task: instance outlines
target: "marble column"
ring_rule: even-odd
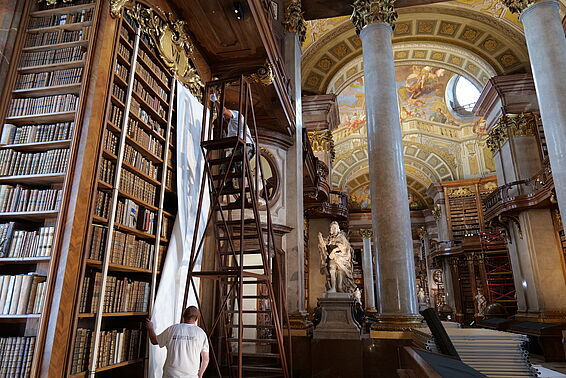
[[[566,41],[559,13],[559,2],[552,0],[538,2],[525,8],[527,1],[515,1],[507,0],[502,2],[507,5],[511,11],[517,13],[522,11],[520,19],[524,27],[525,36],[531,64],[546,139],[558,204],[561,209],[566,209],[566,109],[563,104],[566,93]]]
[[[360,234],[363,240],[362,265],[364,280],[364,287],[365,309],[366,312],[376,312],[375,305],[374,278],[373,269],[371,240],[373,236],[373,233],[371,229],[361,229]]]
[[[403,329],[420,324],[421,318],[417,310],[416,283],[407,186],[404,167],[402,141],[392,46],[392,24],[397,16],[390,0],[372,1],[358,0],[353,4],[354,12],[352,18],[362,41],[363,55],[369,160],[370,164],[370,186],[372,206],[372,229],[375,236],[375,246],[379,252],[377,278],[378,312],[374,328],[388,330]]]
[[[304,217],[303,194],[303,158],[301,84],[301,44],[304,39],[301,33],[300,2],[295,0],[291,2],[287,11],[287,18],[285,32],[285,61],[292,87],[290,96],[294,104],[295,116],[295,132],[294,143],[287,152],[287,163],[285,189],[285,203],[287,218],[287,226],[292,227],[292,231],[285,237],[286,257],[286,283],[287,309],[291,318],[291,324],[293,328],[308,328],[309,324],[306,320],[304,284]],[[297,14],[296,6],[300,10]]]

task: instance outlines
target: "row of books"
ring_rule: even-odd
[[[156,138],[148,133],[141,127],[139,125],[138,121],[132,118],[128,119],[127,135],[134,140],[139,144],[144,147],[158,158],[162,158],[163,152],[163,146],[161,142]]]
[[[50,256],[53,243],[55,228],[52,226],[43,226],[36,230],[15,230],[22,226],[14,222],[0,224],[0,239],[2,242],[0,245],[0,257],[9,258],[18,258],[33,257]]]
[[[134,281],[127,278],[118,278],[114,276],[107,276],[103,308],[103,312],[107,313],[126,312],[147,312],[150,292],[150,286],[149,282],[139,281]]]
[[[38,175],[42,174],[61,173],[65,172],[68,164],[69,149],[55,149],[42,152],[23,152],[10,149],[0,150],[0,176]]]
[[[27,52],[23,53],[20,64],[20,68],[39,66],[63,63],[78,61],[83,60],[87,50],[81,46],[75,46],[73,47],[69,47],[39,51]]]
[[[118,52],[122,57],[128,61],[130,61],[131,56],[131,52],[130,48],[126,47],[124,44],[120,43],[119,42],[118,48]]]
[[[46,277],[38,275],[34,273],[29,274],[9,275],[4,275],[0,276],[0,314],[7,315],[14,315],[35,314],[40,313],[44,303],[46,292],[45,281]]]
[[[107,231],[108,227],[104,225],[94,224],[92,226],[92,234],[91,247],[89,253],[89,258],[93,260],[101,261],[104,254],[104,249],[106,245]]]
[[[120,32],[121,36],[125,39],[130,46],[133,46],[133,39],[130,34],[126,28],[122,27],[120,30]]]
[[[120,224],[148,233],[153,234],[154,230],[155,214],[154,212],[147,209],[142,209],[140,212],[140,208],[134,201],[127,199],[120,199],[117,204],[116,217],[116,221]]]
[[[138,96],[142,99],[145,105],[148,106],[161,116],[163,118],[167,118],[167,113],[160,100],[158,96],[154,95],[147,91],[141,82],[136,79],[134,81],[134,90]]]
[[[162,221],[161,236],[162,238],[169,239],[173,229],[174,224],[174,220],[166,216],[163,216]]]
[[[126,93],[124,89],[119,85],[115,83],[113,83],[112,94],[119,100],[123,103],[125,103],[125,99]]]
[[[167,188],[172,191],[176,191],[176,184],[175,175],[172,170],[168,168],[167,170],[166,181],[166,185],[165,183],[166,188]]]
[[[75,0],[71,2],[64,2],[66,1],[55,3],[57,4],[53,4],[50,2],[46,2],[38,3],[37,6],[38,10],[49,10],[60,9],[71,6],[94,4],[97,0]]]
[[[36,338],[32,336],[26,336],[22,337],[0,337],[0,361],[3,361],[0,365],[0,377],[12,377],[25,378],[30,377],[33,356]]]
[[[122,170],[121,180],[119,186],[120,190],[147,203],[151,205],[155,205],[155,201],[156,197],[157,187],[135,174],[127,170]]]
[[[153,59],[142,49],[140,49],[138,53],[139,57],[145,64],[149,69],[152,72],[163,82],[161,83],[168,83],[169,79],[169,75],[153,61]]]
[[[125,66],[117,62],[116,63],[114,69],[117,76],[118,76],[127,83],[128,79],[129,69]]]
[[[146,174],[156,180],[158,176],[159,167],[155,165],[148,159],[139,151],[133,147],[128,144],[124,145],[124,161],[135,168]]]
[[[30,189],[20,185],[16,186],[6,185],[0,185],[0,212],[26,212],[49,211],[58,210],[61,202],[62,190],[58,189]]]
[[[103,218],[108,219],[109,214],[109,210],[112,196],[110,192],[107,192],[98,190],[96,195],[95,214],[96,215]]]
[[[41,17],[31,17],[29,21],[28,27],[28,31],[35,29],[57,26],[86,22],[91,21],[93,16],[93,9],[84,9],[79,11],[62,14],[54,14]]]
[[[116,164],[112,161],[103,158],[103,159],[100,165],[99,172],[99,180],[111,185],[113,184],[116,167]]]
[[[76,374],[87,370],[91,359],[91,353],[93,346],[94,339],[92,336],[92,330],[83,328],[78,328],[76,331],[75,338],[72,361],[71,370],[71,374]]]
[[[77,68],[73,68],[51,71],[19,75],[16,81],[15,89],[29,89],[65,85],[76,84],[80,83],[83,70],[82,66]]]
[[[156,93],[165,101],[168,97],[168,93],[165,90],[151,74],[147,71],[143,65],[136,65],[136,72],[147,84],[151,86]]]
[[[122,123],[123,117],[123,109],[113,104],[112,105],[110,109],[111,113],[110,114],[109,121],[114,125],[118,127],[120,127]]]
[[[148,127],[163,136],[164,132],[164,128],[161,123],[152,118],[147,111],[143,109],[140,105],[138,101],[133,98],[131,100],[131,112],[135,115],[145,123],[146,123]]]
[[[63,30],[51,31],[40,33],[28,33],[24,47],[34,47],[47,46],[62,43],[66,43],[75,42],[88,39],[91,30],[91,26],[84,26],[79,30]]]
[[[41,97],[21,98],[12,99],[8,114],[9,117],[13,117],[42,114],[51,113],[75,111],[79,102],[79,97],[73,94],[65,94],[61,95],[54,95]]]
[[[0,144],[15,144],[32,143],[52,141],[65,140],[70,139],[72,136],[75,124],[74,122],[62,122],[58,123],[48,124],[28,125],[18,126],[11,124],[5,124],[2,133]]]
[[[104,132],[102,144],[103,144],[104,149],[114,155],[117,155],[118,151],[118,147],[119,141],[118,136],[108,129],[105,129]]]
[[[110,263],[143,269],[151,269],[153,260],[154,244],[148,242],[144,240],[136,239],[135,235],[129,234],[115,230],[114,232],[112,246],[110,253]]]

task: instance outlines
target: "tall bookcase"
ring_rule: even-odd
[[[76,0],[72,3],[61,3],[51,6],[30,1],[26,3],[16,48],[5,89],[4,105],[0,111],[3,122],[0,145],[0,375],[25,377],[37,374],[49,311],[63,223],[70,194],[70,187],[78,146],[83,105],[85,98],[88,77],[100,4],[95,0]]]
[[[74,335],[68,359],[68,371],[71,376],[98,376],[124,374],[131,376],[143,375],[146,352],[147,339],[142,323],[150,313],[157,287],[162,263],[171,234],[177,205],[174,164],[175,80],[132,17],[125,11],[119,21],[115,42],[113,71],[106,106],[106,117],[101,135],[98,163],[98,179],[93,191],[89,223],[90,231],[83,250],[83,263],[79,299],[77,304]]]

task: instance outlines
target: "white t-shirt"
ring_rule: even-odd
[[[238,120],[239,112],[235,110],[231,110],[233,115],[230,119],[228,124],[227,137],[238,136]],[[243,128],[245,127],[245,135],[246,133],[245,143],[250,144],[254,144],[251,134],[250,128],[246,125],[244,127],[244,118],[242,115],[240,118],[240,137],[243,138],[244,132]]]
[[[182,323],[173,325],[169,327],[157,336],[159,347],[167,347],[167,357],[163,369],[163,377],[179,378],[198,377],[198,373],[200,365],[200,352],[209,352],[209,345],[207,336],[205,332],[195,324],[190,324]]]

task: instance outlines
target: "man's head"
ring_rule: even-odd
[[[330,224],[330,234],[335,235],[339,233],[340,232],[340,228],[338,223],[334,221]]]
[[[183,313],[183,321],[186,323],[195,323],[197,320],[199,316],[199,311],[197,307],[195,306],[188,306]]]

